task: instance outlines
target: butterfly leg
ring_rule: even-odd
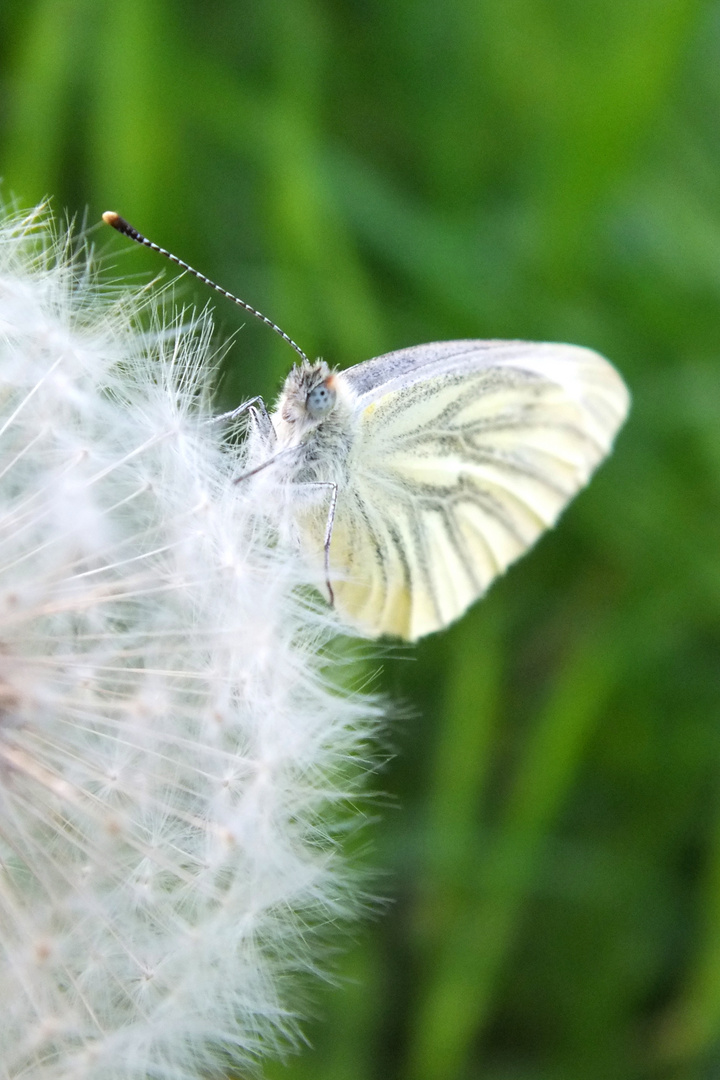
[[[279,460],[289,455],[297,454],[299,447],[287,447],[265,460],[260,464],[237,477],[233,479],[233,484],[237,484],[255,475]]]
[[[330,580],[330,547],[333,531],[338,492],[338,485],[333,482],[303,482],[303,486],[330,488],[331,492],[324,542],[324,559],[325,583],[328,591],[329,605],[334,607],[334,592]]]
[[[237,418],[245,412],[249,412],[253,421],[259,429],[261,436],[275,439],[275,432],[264,401],[262,397],[256,396],[243,403],[232,410],[212,418],[209,422],[216,423]]]
[[[331,495],[324,542],[324,564],[325,574],[330,606],[334,607],[334,594],[330,580],[330,545],[332,537],[338,493],[338,485],[335,483],[330,483],[331,491]]]
[[[262,397],[258,396],[245,402],[231,411],[214,418],[212,422],[234,419],[247,411],[260,436],[260,440],[268,450],[272,450],[277,444],[277,436],[272,422]],[[278,454],[272,454],[259,465],[247,471],[234,479],[232,483],[236,484],[251,477],[287,454],[298,452],[296,447],[282,449]]]

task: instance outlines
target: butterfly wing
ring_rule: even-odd
[[[344,618],[369,636],[395,635],[412,641],[453,621],[550,526],[608,452],[629,407],[628,391],[611,365],[597,353],[576,346],[514,342],[456,341],[417,346],[370,360],[336,376],[354,404],[356,431],[348,467],[350,482],[340,491],[330,547],[330,566],[336,606]]]

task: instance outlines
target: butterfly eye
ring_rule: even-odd
[[[331,411],[335,404],[336,398],[336,392],[324,382],[311,389],[308,394],[306,400],[306,405],[307,411],[312,419],[320,419],[325,416]]]

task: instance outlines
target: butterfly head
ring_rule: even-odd
[[[294,441],[323,422],[334,410],[337,399],[337,390],[335,384],[335,374],[323,360],[312,364],[302,364],[293,368],[287,377],[280,397],[275,415],[292,431]]]

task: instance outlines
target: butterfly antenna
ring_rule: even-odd
[[[147,238],[114,211],[106,211],[102,216],[104,221],[122,234],[162,255],[177,265],[183,270],[190,273],[211,288],[241,307],[273,330],[294,349],[304,362],[309,364],[309,359],[300,347],[275,323],[259,311],[219,285],[178,257]]]

